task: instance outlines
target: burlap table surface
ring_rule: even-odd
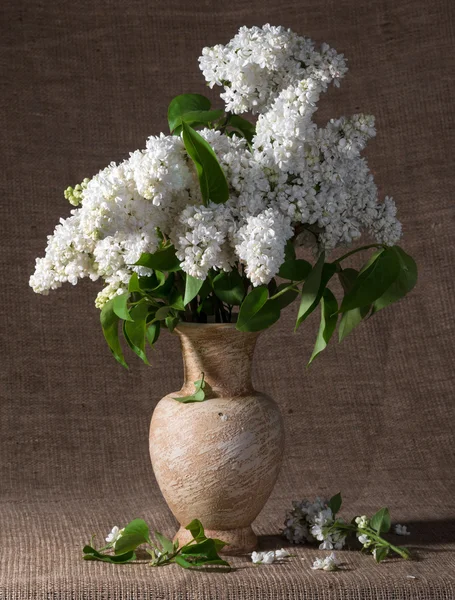
[[[449,1],[358,2],[354,0],[290,2],[251,1],[187,2],[22,0],[2,3],[1,66],[2,232],[1,271],[2,375],[0,483],[0,599],[81,598],[383,599],[454,598],[453,410],[453,193],[451,188],[453,123],[453,23]],[[83,283],[39,298],[28,287],[28,277],[59,217],[70,214],[61,190],[144,144],[147,135],[167,130],[166,109],[171,97],[182,92],[208,93],[196,62],[202,47],[228,41],[240,25],[269,23],[286,25],[321,42],[326,40],[348,56],[351,71],[339,90],[333,89],[321,99],[318,119],[363,111],[376,114],[379,134],[366,152],[382,189],[396,197],[404,227],[403,245],[416,257],[420,268],[420,283],[408,299],[368,321],[340,346],[335,343],[308,370],[304,369],[317,326],[316,316],[295,335],[291,332],[294,309],[289,309],[283,321],[262,335],[257,350],[254,375],[257,388],[269,391],[279,402],[285,419],[288,446],[281,476],[270,500],[255,524],[262,548],[285,545],[279,536],[285,510],[293,500],[343,491],[346,517],[388,505],[396,522],[405,522],[413,534],[404,540],[419,559],[412,562],[390,560],[377,567],[371,557],[350,551],[341,553],[345,566],[338,574],[311,571],[312,560],[324,552],[303,546],[284,564],[255,568],[246,556],[234,559],[231,574],[188,572],[174,566],[154,570],[144,564],[116,566],[81,561],[81,548],[92,533],[105,534],[112,526],[140,516],[168,535],[177,527],[158,490],[148,458],[147,429],[157,399],[181,385],[182,365],[176,336],[164,335],[150,369],[134,360],[128,373],[112,360],[104,342],[93,303],[98,284]]]

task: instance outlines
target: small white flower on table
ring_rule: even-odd
[[[314,562],[311,568],[314,570],[335,571],[338,570],[340,562],[336,557],[335,553],[331,553],[330,555],[323,559],[318,557]]]
[[[251,559],[254,564],[267,564],[267,565],[271,564],[276,560],[280,561],[290,556],[290,555],[286,550],[282,548],[282,549],[274,551],[260,552],[253,552],[251,555]]]
[[[106,538],[106,542],[111,543],[115,543],[121,537],[123,530],[116,526],[114,526],[111,531]]]
[[[409,535],[410,535],[410,533],[407,529],[406,525],[404,525],[396,524],[394,528],[395,534],[404,536]]]

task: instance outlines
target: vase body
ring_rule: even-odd
[[[284,445],[283,425],[279,409],[270,397],[254,390],[251,381],[252,360],[258,333],[245,333],[237,331],[234,324],[198,324],[182,323],[176,330],[180,338],[184,364],[184,384],[180,391],[165,396],[157,405],[153,414],[150,430],[150,454],[155,475],[166,502],[181,526],[175,537],[183,545],[192,537],[184,527],[196,518],[202,522],[208,535],[229,543],[224,552],[234,554],[254,550],[257,541],[251,524],[266,503],[278,476]],[[208,385],[204,402],[180,403],[173,398],[194,394],[194,382],[201,377],[202,372]]]

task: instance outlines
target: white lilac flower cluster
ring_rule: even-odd
[[[291,555],[286,550],[282,548],[283,549],[272,551],[258,552],[256,551],[251,553],[251,559],[254,564],[264,564],[268,565],[273,563],[276,560],[281,561]]]
[[[392,245],[398,241],[401,231],[393,200],[387,197],[381,202],[366,160],[360,154],[368,140],[375,135],[374,117],[360,114],[331,120],[325,127],[318,127],[312,120],[320,94],[332,83],[337,85],[347,70],[344,57],[325,44],[318,50],[312,41],[284,28],[267,26],[242,29],[227,45],[204,49],[199,64],[209,85],[222,85],[225,91],[221,95],[228,111],[258,113],[257,130],[250,146],[244,139],[208,128],[199,132],[213,148],[226,175],[230,192],[229,200],[225,204],[203,203],[196,171],[179,136],[151,136],[144,150],[136,150],[121,164],[112,163],[92,178],[64,193],[74,207],[68,219],[62,219],[48,240],[45,256],[38,259],[30,284],[36,292],[45,294],[67,282],[74,284],[81,278],[104,279],[105,285],[95,303],[100,308],[113,296],[125,292],[133,270],[142,275],[149,273],[145,268],[133,266],[143,252],[154,253],[163,237],[173,243],[183,271],[203,280],[211,269],[230,271],[241,263],[253,285],[267,284],[277,273],[283,260],[286,241],[310,228],[320,250],[352,243],[366,229],[378,242]]]
[[[311,568],[314,570],[335,571],[339,569],[340,561],[333,552],[325,558],[317,558],[314,562]]]
[[[285,523],[285,527],[283,531],[284,536],[291,542],[296,544],[319,541],[321,542],[318,548],[327,550],[338,549],[342,549],[345,543],[346,535],[338,531],[329,534],[325,532],[325,529],[331,526],[335,521],[334,516],[327,500],[317,499],[312,503],[307,500],[292,503],[293,509],[286,514]],[[336,519],[341,523],[341,519]]]

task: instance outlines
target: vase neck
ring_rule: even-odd
[[[194,382],[201,378],[202,372],[211,392],[207,390],[208,397],[233,396],[245,395],[254,391],[251,379],[251,372],[253,356],[258,333],[239,332],[233,324],[191,324],[181,323],[176,330],[180,338],[184,365],[184,384],[181,390],[188,395],[194,392]]]

